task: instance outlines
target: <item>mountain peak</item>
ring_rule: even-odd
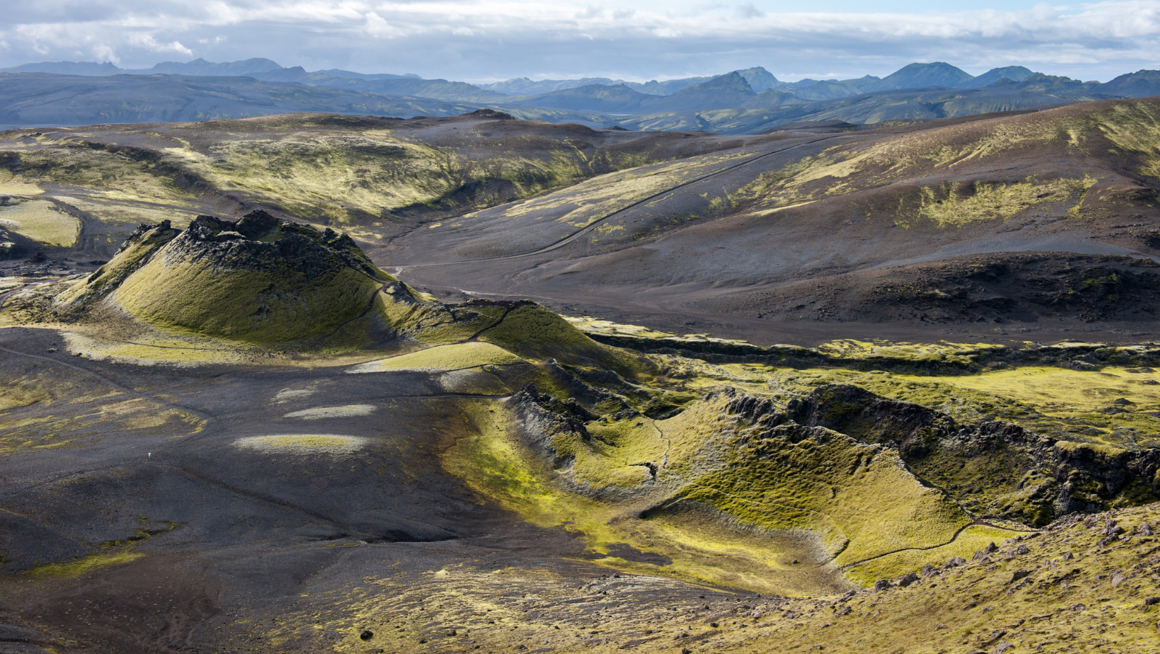
[[[755,67],[747,69],[734,71],[745,79],[755,93],[760,93],[776,86],[780,85],[780,81],[772,74],[762,67]]]
[[[889,90],[913,88],[936,87],[954,88],[975,78],[969,74],[956,67],[944,62],[919,63],[915,62],[904,67],[894,73],[884,78],[875,86],[875,90]]]

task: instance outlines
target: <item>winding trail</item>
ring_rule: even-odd
[[[141,399],[145,399],[171,409],[191,414],[206,422],[206,427],[203,431],[215,420],[213,416],[195,409],[158,398],[152,395],[135,390],[101,374],[79,365],[68,363],[52,357],[31,354],[12,349],[4,346],[0,346],[0,351],[6,352],[10,354],[42,361],[81,372],[125,394]]]
[[[527,252],[488,258],[461,259],[452,261],[422,263],[393,266],[397,273],[410,269],[428,267],[455,265],[467,263],[503,261],[530,257],[548,253],[563,247],[592,231],[611,218],[672,192],[732,171],[769,157],[802,147],[837,138],[843,138],[849,135],[839,134],[814,139],[750,157],[744,161],[672,186],[615,210],[576,230],[553,244]],[[561,189],[556,192],[563,192],[568,189]]]
[[[948,541],[929,546],[901,548],[893,551],[887,552],[841,566],[838,569],[845,570],[888,556],[902,552],[911,551],[927,551],[937,549],[954,543],[962,533],[967,529],[974,526],[985,526],[1001,530],[1009,531],[1014,534],[1027,533],[1034,533],[1036,530],[1021,531],[992,524],[983,520],[976,520],[959,528]]]

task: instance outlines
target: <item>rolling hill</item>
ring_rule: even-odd
[[[1160,100],[1122,98],[1017,112],[862,127],[832,120],[764,134],[640,132],[518,119],[488,108],[450,117],[395,118],[307,113],[199,122],[14,129],[0,133],[0,278],[0,637],[13,651],[80,654],[158,652],[657,652],[1138,651],[1155,643],[1160,508],[1160,350],[1154,332],[1160,304]],[[742,74],[690,86],[686,99],[716,91],[771,103],[791,100],[782,88],[756,93]],[[908,108],[995,88],[870,93]]]

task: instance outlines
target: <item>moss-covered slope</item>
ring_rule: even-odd
[[[262,211],[249,213],[237,223],[202,215],[180,234],[167,224],[139,229],[112,261],[61,295],[58,303],[75,306],[101,299],[137,319],[154,326],[202,335],[262,343],[291,341],[321,337],[370,312],[382,286],[396,280],[373,265],[348,236],[280,220]]]

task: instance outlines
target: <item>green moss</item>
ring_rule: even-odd
[[[955,532],[971,521],[964,511],[940,491],[922,485],[891,451],[860,444],[836,433],[823,439],[807,438],[796,443],[784,438],[752,444],[752,450],[732,450],[728,466],[697,479],[684,496],[715,507],[747,523],[770,529],[804,529],[821,534],[839,564],[845,565],[902,549],[933,546],[951,541]]]
[[[487,365],[506,365],[521,362],[521,358],[499,347],[488,343],[469,342],[452,345],[438,346],[407,354],[369,362],[352,368],[347,372],[358,373],[414,370],[425,371],[449,371],[480,367]]]
[[[1095,182],[1091,177],[1081,179],[1061,179],[1049,181],[1042,181],[1032,178],[1022,182],[1007,184],[988,184],[976,182],[972,184],[945,184],[937,188],[924,187],[919,191],[917,219],[929,221],[940,228],[959,227],[982,220],[1007,220],[1040,204],[1059,203],[1078,197],[1081,203],[1084,195]],[[913,226],[920,221],[910,218],[899,218],[895,224],[904,227]]]
[[[1010,538],[1028,533],[983,524],[985,525],[970,525],[959,532],[951,542],[933,548],[904,550],[850,566],[845,571],[849,577],[864,585],[869,585],[880,579],[893,579],[903,574],[920,572],[926,564],[937,568],[947,561],[955,557],[971,559],[975,553],[984,550],[989,544],[1000,543]]]
[[[43,245],[51,247],[72,247],[76,242],[81,230],[81,222],[77,217],[63,212],[50,202],[39,200],[31,200],[12,205],[0,206],[0,227],[21,235]]]
[[[113,295],[114,300],[133,316],[156,326],[206,335],[253,342],[284,342],[325,336],[368,311],[379,290],[379,284],[357,271],[342,269],[311,280],[289,268],[281,273],[239,270],[215,270],[209,262],[166,264],[158,258],[151,261],[123,282]]]
[[[241,449],[253,450],[268,454],[287,454],[303,456],[328,455],[334,458],[344,458],[352,455],[363,448],[368,442],[366,438],[328,434],[293,434],[289,435],[259,436],[242,438],[235,441],[234,446]]]
[[[584,366],[596,365],[612,370],[629,379],[636,379],[656,372],[656,368],[647,358],[633,352],[600,344],[590,338],[557,314],[539,305],[528,303],[517,306],[509,311],[498,324],[480,333],[477,338],[495,344],[526,358],[544,361],[553,358],[563,362]]]
[[[176,237],[179,232],[163,223],[129,239],[110,261],[99,268],[83,280],[76,283],[57,297],[56,304],[66,306],[78,304],[103,297],[115,289],[131,275],[147,263],[163,246]]]
[[[107,553],[97,553],[65,563],[50,564],[31,569],[25,573],[27,576],[44,578],[53,577],[76,577],[106,567],[128,563],[143,558],[144,554],[128,551]]]

